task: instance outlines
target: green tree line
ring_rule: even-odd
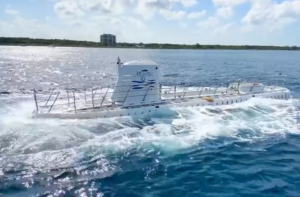
[[[178,44],[158,43],[149,43],[145,44],[141,43],[127,43],[121,42],[115,44],[117,45],[113,47],[122,48],[144,48],[155,49],[159,48],[166,49],[219,49],[242,50],[300,50],[300,46],[270,46],[248,45],[205,45],[197,43],[193,45]],[[69,40],[63,39],[64,40],[58,39],[35,39],[29,38],[7,37],[0,37],[0,45],[6,45],[29,46],[55,46],[84,47],[107,47],[102,43],[98,42],[84,41]]]

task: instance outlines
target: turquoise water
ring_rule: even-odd
[[[300,52],[276,51],[219,51],[109,49],[59,48],[37,47],[0,47],[0,92],[4,93],[0,97],[0,196],[223,196],[300,196],[300,156],[300,128],[294,117],[297,110],[300,87],[299,75],[300,71]],[[124,62],[136,59],[149,59],[161,64],[161,79],[164,84],[177,83],[217,86],[240,78],[250,81],[284,85],[292,91],[294,99],[290,101],[260,99],[254,98],[244,103],[220,107],[182,108],[171,109],[162,114],[135,118],[121,118],[86,120],[35,120],[30,118],[34,106],[30,89],[34,88],[46,91],[50,88],[82,88],[86,86],[106,86],[115,82],[116,61],[118,55]]]

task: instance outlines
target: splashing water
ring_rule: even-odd
[[[148,115],[143,117],[129,117],[105,119],[81,120],[31,119],[32,112],[35,108],[32,95],[12,95],[0,96],[0,196],[149,196],[298,196],[300,189],[298,183],[300,179],[299,172],[300,128],[295,119],[295,114],[298,109],[295,105],[299,100],[290,101],[253,98],[249,101],[228,106],[189,108],[174,108],[159,114]],[[79,86],[83,79],[93,84],[92,77],[97,78],[99,67],[93,64],[93,75],[82,76],[78,78],[78,71],[64,65],[52,63],[45,77],[50,76],[48,85],[61,86],[60,81],[71,81]],[[197,73],[187,73],[183,68],[176,77],[169,74],[166,66],[163,74],[167,82],[183,76],[190,76],[198,79]],[[222,71],[222,64],[219,68],[205,67],[198,71],[212,77],[218,68]],[[27,81],[23,82],[28,88],[38,80],[47,81],[42,79],[26,77]],[[219,65],[215,55],[205,57],[207,61]],[[27,57],[21,56],[26,68],[33,69],[26,61]],[[291,77],[290,86],[297,90],[295,79]],[[197,64],[193,61],[187,66],[196,70]],[[0,79],[0,83],[6,88],[11,84]],[[209,85],[209,77],[203,79],[202,83]],[[52,54],[53,62],[61,53]],[[35,65],[38,70],[35,75],[45,68]],[[14,71],[21,76],[17,68],[16,71],[5,70],[12,75]],[[249,62],[237,59],[240,64]],[[256,70],[247,69],[247,74]],[[163,63],[166,59],[164,55],[161,60]],[[98,55],[98,51],[91,51]]]

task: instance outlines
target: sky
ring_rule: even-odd
[[[116,34],[117,42],[150,43],[198,44],[259,45],[273,45],[288,46],[295,45],[300,46],[300,0],[0,0],[0,37],[24,37],[54,39],[66,39],[96,41],[100,41],[100,34],[107,33]]]

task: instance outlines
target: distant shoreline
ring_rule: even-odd
[[[4,37],[0,37],[0,46],[31,46],[66,47],[75,47],[98,48],[120,48],[143,49],[180,49],[203,50],[215,50],[213,49],[220,50],[289,50],[295,51],[300,50],[300,46],[270,46],[248,45],[204,45],[196,43],[195,45],[171,44],[150,43],[146,44],[140,43],[116,43],[116,46],[106,46],[99,42],[83,41],[68,40],[52,39],[40,39],[24,38]]]

